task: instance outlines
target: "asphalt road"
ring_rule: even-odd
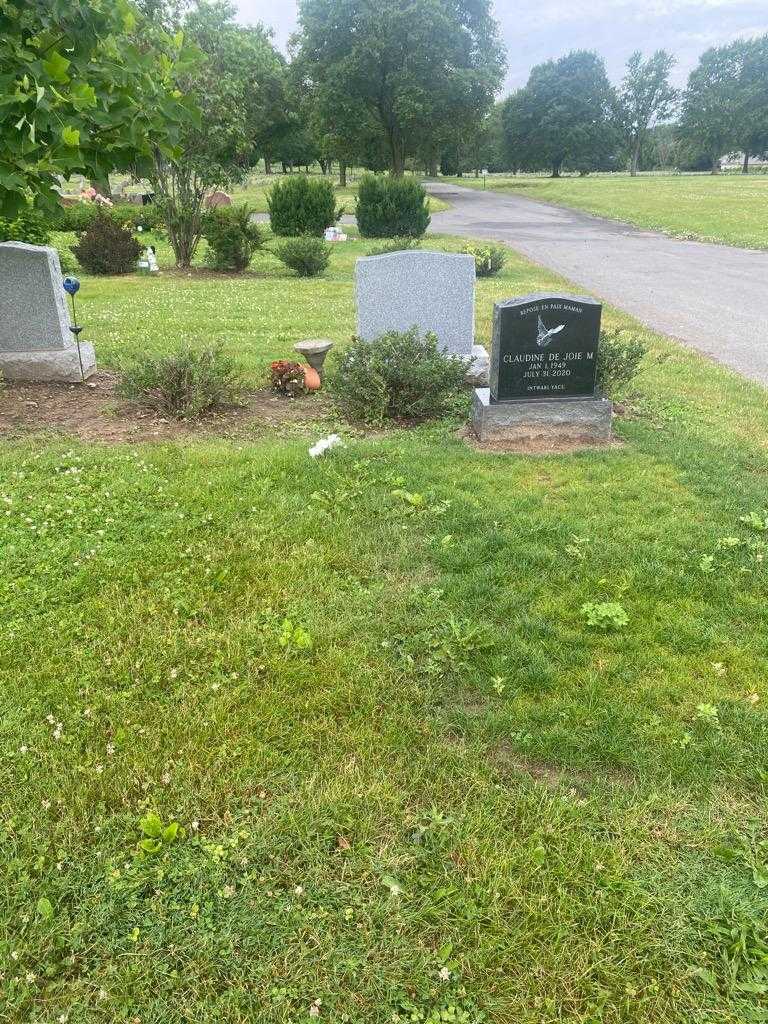
[[[768,385],[768,252],[679,240],[590,215],[512,195],[464,188],[449,183],[428,183],[427,190],[451,202],[452,209],[432,215],[431,231],[499,240],[538,263],[556,271],[603,300],[633,315],[652,329],[678,339],[752,379]],[[756,208],[755,217],[766,217],[768,210]]]

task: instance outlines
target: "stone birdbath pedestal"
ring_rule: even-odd
[[[323,366],[327,355],[334,343],[332,341],[324,339],[308,339],[296,343],[293,347],[295,351],[305,358],[307,362],[312,368],[316,370],[321,381],[323,376]]]

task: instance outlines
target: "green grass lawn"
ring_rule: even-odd
[[[540,176],[524,175],[506,177],[493,175],[487,178],[487,188],[584,210],[591,213],[681,237],[761,249],[768,248],[768,176],[713,175],[640,176],[633,178],[628,175],[590,175],[586,177],[569,176],[557,180]],[[482,188],[482,179],[466,178],[452,180],[469,187]]]
[[[87,445],[56,436],[1,443],[0,811],[5,869],[0,908],[0,1021],[295,1024],[312,1019],[353,1024],[454,1021],[466,1024],[754,1024],[765,1021],[768,948],[765,913],[768,714],[765,563],[768,414],[764,390],[666,340],[646,334],[651,350],[615,448],[553,458],[479,454],[459,439],[452,423],[366,436],[345,431],[347,446],[315,462],[306,453],[318,431],[251,442],[205,441],[140,447]],[[343,341],[353,331],[352,261],[367,245],[338,246],[327,278],[298,282],[263,255],[243,279],[206,276],[82,280],[82,316],[104,366],[143,348],[222,339],[256,377],[297,338],[319,334]],[[488,339],[492,299],[563,283],[512,254],[500,279],[478,282],[478,333]],[[140,822],[151,810],[185,830],[154,853],[139,857]],[[623,629],[595,630],[580,611],[586,602],[618,602],[629,616]],[[610,325],[631,322],[607,310]]]

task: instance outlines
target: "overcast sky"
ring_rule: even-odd
[[[677,56],[675,80],[682,85],[703,50],[738,38],[768,33],[768,0],[495,0],[495,13],[507,46],[509,67],[505,93],[525,84],[531,67],[544,60],[560,56],[572,49],[594,49],[605,58],[610,79],[619,81],[627,56],[637,48],[647,53],[662,46]],[[296,0],[234,0],[243,22],[261,21],[274,27],[277,44],[283,49],[296,24]]]

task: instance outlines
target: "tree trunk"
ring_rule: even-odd
[[[749,164],[750,154],[745,151],[743,163],[742,168],[742,174],[749,175]]]
[[[272,174],[272,165],[271,158],[264,156],[265,174],[269,176]]]
[[[320,166],[322,175],[325,177],[328,173],[330,165],[329,162],[324,159],[321,159],[318,161]]]
[[[634,143],[631,155],[630,174],[632,177],[637,176],[640,159],[640,141],[639,139]]]
[[[435,178],[438,176],[438,155],[435,149],[431,149],[429,154],[427,170],[428,177]]]
[[[556,161],[558,162],[553,163],[552,169],[552,173],[551,178],[560,178],[561,161]]]
[[[716,175],[720,173],[721,169],[719,156],[712,156],[711,175]]]
[[[398,178],[403,176],[404,170],[404,154],[402,141],[397,128],[391,128],[387,131],[391,157],[391,163],[390,172],[392,177]]]
[[[339,183],[341,187],[347,187],[347,164],[341,160],[339,163]]]

